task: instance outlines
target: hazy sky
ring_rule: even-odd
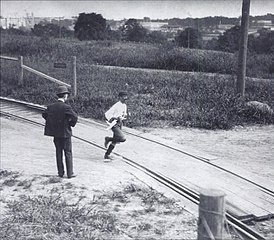
[[[145,0],[139,1],[129,0],[95,1],[91,0],[73,1],[42,1],[34,0],[30,1],[24,0],[17,1],[9,0],[1,0],[1,17],[19,17],[26,16],[26,13],[30,13],[33,12],[34,16],[41,17],[66,17],[77,16],[82,12],[89,13],[94,12],[101,15],[107,19],[113,19],[117,20],[125,18],[138,18],[149,17],[152,19],[161,19],[177,17],[180,18],[185,18],[189,17],[198,18],[208,16],[214,16],[237,17],[241,16],[242,0],[177,0],[149,1]],[[274,0],[251,0],[250,15],[255,16],[270,13],[274,14]]]

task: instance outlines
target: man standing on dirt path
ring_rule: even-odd
[[[127,116],[127,107],[126,103],[125,103],[128,98],[128,96],[126,92],[120,92],[118,96],[119,96],[119,101],[112,106],[105,114],[105,116],[109,125],[109,130],[111,127],[111,129],[113,133],[113,137],[105,137],[105,141],[104,145],[107,150],[104,156],[104,161],[109,161],[113,159],[110,155],[117,143],[125,142],[127,140],[122,132],[123,119],[124,120],[125,120]]]
[[[44,132],[44,135],[54,137],[54,142],[56,150],[56,157],[58,173],[58,177],[63,177],[64,173],[63,156],[63,151],[65,155],[67,178],[72,178],[76,176],[73,172],[72,144],[71,140],[72,132],[71,126],[72,128],[77,124],[78,117],[77,113],[72,110],[72,107],[65,103],[68,98],[69,92],[66,86],[58,86],[57,93],[58,101],[48,106],[46,110],[42,114],[42,116],[46,121]]]

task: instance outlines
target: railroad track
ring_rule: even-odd
[[[8,116],[14,118],[19,119],[25,122],[43,127],[44,127],[43,121],[41,117],[41,113],[45,108],[43,106],[7,98],[0,97],[0,114],[4,116]],[[127,157],[121,155],[117,153],[113,153],[118,156],[119,156],[122,161],[133,167],[138,169],[157,181],[193,203],[199,205],[199,193],[163,174],[154,171],[142,165]],[[126,132],[136,136],[142,138],[147,141],[151,141],[162,146],[192,157],[197,160],[205,162],[217,168],[227,172],[253,184],[271,196],[274,196],[274,192],[273,191],[232,172],[225,169],[210,162],[208,159],[188,153],[176,148],[167,145],[138,135],[130,132]],[[248,239],[257,240],[264,240],[265,238],[260,234],[255,231],[247,225],[242,221],[238,219],[230,213],[226,212],[226,217],[228,225],[232,227],[238,231],[241,235]],[[77,139],[93,146],[101,149],[105,151],[105,148],[95,142],[85,139],[79,136],[72,136]],[[87,121],[84,119],[80,118],[79,121],[85,124],[92,124],[96,126],[96,127],[105,128],[104,124],[94,121]],[[250,216],[250,219],[255,220],[260,220],[262,219],[257,219],[253,216]],[[37,114],[39,114],[39,119],[38,121]],[[274,216],[268,216],[269,219]]]

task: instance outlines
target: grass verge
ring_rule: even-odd
[[[146,186],[139,186],[131,184],[121,187],[120,190],[112,191],[96,191],[96,193],[87,195],[88,189],[84,194],[83,190],[69,184],[64,180],[57,182],[52,180],[46,176],[42,177],[37,177],[30,180],[19,178],[17,185],[10,186],[5,184],[2,188],[14,190],[18,193],[17,199],[7,195],[3,195],[2,203],[5,203],[5,211],[0,220],[0,234],[2,240],[15,239],[21,240],[30,239],[51,239],[55,240],[64,239],[68,240],[81,239],[158,239],[189,239],[196,238],[196,219],[183,208],[179,206],[175,200],[166,197],[153,189]],[[1,182],[14,178],[18,174],[11,172],[0,171],[4,177]],[[47,185],[46,191],[40,192],[39,187]],[[24,189],[26,181],[32,183],[28,189]],[[81,191],[81,195],[77,190]]]

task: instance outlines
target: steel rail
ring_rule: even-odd
[[[183,154],[191,157],[195,159],[203,162],[223,171],[228,173],[254,185],[259,188],[265,193],[271,196],[272,197],[274,197],[274,191],[255,182],[234,172],[220,166],[211,162],[210,161],[209,159],[197,156],[184,151],[174,147],[168,145],[157,141],[155,140],[144,137],[137,134],[132,133],[128,131],[124,130],[127,134],[131,135],[162,146],[169,149],[179,152]],[[43,110],[47,107],[40,105],[17,100],[3,97],[0,96],[0,100],[15,103],[29,107],[29,108],[33,108],[37,110]],[[105,128],[105,127],[106,126],[101,123],[94,121],[92,122],[87,120],[81,119],[80,118],[80,122],[84,122],[90,124],[96,125]],[[255,215],[254,218],[250,218],[250,220],[255,220]]]
[[[207,159],[202,157],[199,157],[181,150],[156,141],[142,136],[138,136],[137,134],[129,133],[130,134],[143,139],[146,140],[153,142],[162,146],[173,150],[184,154],[192,157],[196,159],[212,166],[228,173],[239,178],[248,182],[258,187],[263,190],[266,194],[268,194],[273,197],[274,197],[274,191],[271,190],[263,186],[240,175],[222,167],[218,165],[211,162]]]
[[[157,173],[150,169],[128,158],[116,153],[113,153],[117,156],[121,157],[122,161],[137,169],[138,169],[162,184],[171,189],[180,195],[194,203],[199,205],[199,193],[196,192],[177,182],[172,179],[167,177],[160,173]],[[252,240],[266,240],[262,235],[255,231],[239,220],[234,217],[230,214],[226,212],[227,223],[231,226],[235,228],[238,232]],[[44,124],[31,120],[30,119],[0,110],[0,114],[3,115],[19,119],[34,125],[37,125],[43,128]],[[72,136],[79,140],[94,146],[100,149],[105,150],[105,148],[95,143],[77,136]]]

